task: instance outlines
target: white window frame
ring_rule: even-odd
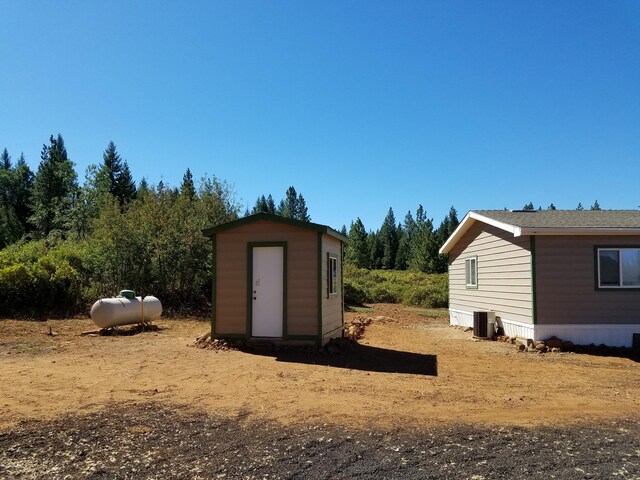
[[[603,246],[605,247],[596,247],[597,280],[597,289],[602,290],[624,290],[622,289],[631,290],[639,290],[640,286],[636,285],[623,285],[623,272],[622,251],[629,250],[640,250],[640,247],[634,246],[608,247]],[[619,270],[618,274],[619,278],[619,285],[602,285],[601,280],[601,270],[600,259],[601,261],[600,252],[603,251],[618,251],[618,263]]]
[[[329,275],[328,281],[329,285],[329,295],[338,295],[338,277],[337,273],[338,265],[337,256],[329,255],[328,275]]]
[[[465,287],[468,289],[478,289],[478,256],[471,256],[466,258],[465,259]],[[474,264],[473,275],[471,275],[471,264]]]

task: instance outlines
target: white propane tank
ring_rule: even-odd
[[[131,297],[117,296],[119,297],[101,299],[95,302],[91,309],[91,318],[98,327],[103,328],[109,328],[117,326],[147,322],[150,322],[159,318],[162,312],[161,302],[155,296],[146,296],[143,301],[141,296]]]

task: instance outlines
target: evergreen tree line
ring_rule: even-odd
[[[432,219],[427,218],[423,205],[419,205],[414,216],[410,210],[406,215],[403,222],[396,223],[394,211],[390,208],[380,229],[368,232],[359,217],[352,222],[349,231],[343,226],[342,233],[348,236],[349,242],[345,250],[345,263],[366,269],[407,270],[429,273],[445,273],[447,269],[447,257],[438,253],[440,248],[457,227],[459,223],[456,209],[452,206],[448,214],[436,229]],[[523,206],[522,210],[535,210],[534,203],[530,202]],[[597,199],[589,209],[593,210],[602,210]],[[546,210],[556,210],[555,204],[551,203]],[[584,210],[583,204],[579,203],[576,210]]]
[[[240,207],[230,186],[214,177],[205,177],[196,184],[188,168],[179,187],[166,186],[162,181],[152,186],[144,178],[136,185],[127,162],[121,158],[113,142],[108,143],[100,163],[89,167],[83,184],[79,185],[73,162],[68,157],[62,136],[58,135],[43,146],[40,163],[35,174],[28,167],[22,154],[14,165],[6,148],[0,158],[0,315],[33,315],[55,311],[60,313],[85,312],[97,298],[113,295],[123,288],[131,288],[143,294],[155,294],[168,309],[207,310],[211,292],[211,242],[202,235],[201,229],[238,218]]]
[[[285,194],[285,198],[280,201],[277,206],[271,194],[266,197],[263,195],[258,198],[251,212],[247,209],[245,212],[245,217],[251,214],[264,213],[275,214],[286,218],[290,218],[302,221],[310,222],[311,218],[308,213],[308,209],[304,197],[296,191],[294,187],[290,185]]]
[[[363,223],[359,218],[352,222],[348,234],[349,241],[345,249],[345,263],[366,269],[409,270],[427,273],[443,273],[447,271],[447,257],[438,253],[439,249],[459,224],[456,210],[453,206],[438,227],[434,228],[433,220],[428,218],[422,205],[419,205],[414,215],[411,211],[407,212],[403,222],[397,223],[392,208],[389,209],[380,230],[367,232]],[[347,228],[343,227],[344,234]]]
[[[531,211],[536,210],[532,202],[528,202],[530,203],[524,205],[522,209],[526,211]],[[590,208],[590,210],[602,210],[597,199],[594,203]],[[545,210],[557,210],[556,206],[552,202]],[[579,202],[575,210],[585,210],[581,202]],[[540,205],[537,210],[543,210]],[[506,206],[503,210],[507,210]]]

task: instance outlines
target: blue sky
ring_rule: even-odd
[[[32,168],[37,169],[41,148],[51,134],[61,133],[81,179],[88,164],[100,162],[107,143],[113,139],[135,177],[178,185],[188,166],[196,177],[211,173],[233,185],[240,201],[251,206],[258,195],[270,193],[280,199],[290,184],[305,196],[313,221],[339,227],[360,216],[368,229],[378,228],[390,206],[399,220],[421,203],[438,225],[453,204],[461,216],[470,209],[520,208],[526,203],[572,209],[581,201],[587,208],[597,199],[603,208],[639,208],[640,196],[640,3],[632,1],[457,2],[453,1],[315,1],[143,2],[93,1],[29,2],[5,0],[0,9],[0,148],[6,147],[15,160],[22,150]]]

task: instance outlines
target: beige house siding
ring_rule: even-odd
[[[287,335],[317,335],[317,236],[316,232],[284,224],[261,220],[216,234],[216,297],[215,330],[216,335],[235,334],[246,334],[247,320],[247,296],[248,242],[287,242]]]
[[[640,245],[640,238],[636,236],[536,236],[535,258],[536,262],[536,272],[537,324],[627,324],[640,323],[640,291],[620,290],[610,291],[596,290],[596,265],[594,246],[609,246]]]
[[[532,286],[530,236],[513,237],[513,234],[477,221],[449,253],[449,309],[467,312],[478,310],[488,310],[495,311],[498,317],[524,323],[533,323],[532,312]],[[478,287],[474,289],[465,287],[465,258],[477,256]]]
[[[322,296],[322,327],[323,339],[326,334],[329,338],[341,336],[342,318],[342,292],[341,285],[342,281],[341,272],[341,241],[327,235],[322,235]],[[337,280],[338,284],[338,293],[333,295],[328,295],[328,272],[327,253],[337,258],[338,262]]]

